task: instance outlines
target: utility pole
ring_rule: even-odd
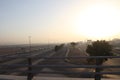
[[[31,36],[28,36],[29,44],[29,51],[31,54]]]
[[[31,54],[31,36],[28,37],[29,43],[29,51],[30,57],[28,57],[28,73],[27,80],[32,80],[33,76],[32,72],[31,74],[32,69],[31,64],[32,66]]]

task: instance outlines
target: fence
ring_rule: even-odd
[[[34,57],[19,57],[21,56],[11,57],[7,56],[3,58],[5,58],[7,59],[7,58],[11,59],[15,59],[22,58],[27,59],[28,63],[29,64],[0,64],[1,67],[6,67],[4,66],[11,67],[27,67],[28,69],[27,71],[21,70],[9,70],[5,69],[7,70],[3,70],[1,69],[0,71],[15,72],[23,72],[27,74],[27,80],[32,80],[33,77],[35,73],[39,73],[46,74],[46,73],[53,74],[60,74],[58,73],[63,74],[85,74],[89,75],[93,74],[95,79],[95,80],[99,80],[101,79],[101,75],[104,74],[113,74],[120,75],[120,71],[116,71],[112,72],[108,71],[110,72],[101,72],[100,70],[93,72],[80,72],[64,71],[52,71],[54,72],[50,71],[52,72],[48,71],[40,71],[42,70],[38,71],[37,69],[37,71],[33,69],[33,67],[44,68],[44,67],[51,68],[92,68],[96,69],[111,68],[120,68],[120,65],[108,65],[110,66],[106,65],[69,65],[71,66],[67,65],[68,66],[64,65],[57,65],[53,64],[55,65],[45,64],[41,64],[43,65],[38,64],[34,65],[32,64],[32,60],[30,59],[43,59],[47,60],[45,59],[51,59],[49,60],[54,59],[52,60],[57,59],[63,59],[61,60],[65,59],[63,60],[68,59],[85,59],[83,58],[89,59],[87,58],[92,59],[92,58],[97,59],[110,58],[114,59],[112,58],[120,58],[120,56],[81,56],[77,57],[79,56],[75,57],[38,57],[40,56]]]

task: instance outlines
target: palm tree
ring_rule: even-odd
[[[92,45],[88,45],[86,51],[90,56],[110,56],[114,55],[111,53],[112,49],[112,46],[109,44],[110,43],[104,40],[100,40],[102,41],[96,40],[98,41],[93,42]],[[91,59],[88,61],[95,61],[95,64],[98,65],[102,65],[103,63],[104,62],[108,60],[107,58],[94,58],[96,59]],[[100,74],[96,74],[95,76],[95,80],[100,80],[101,79],[101,75]],[[96,73],[97,72],[101,72],[102,69],[100,68],[95,68]]]

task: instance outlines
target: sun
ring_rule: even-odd
[[[103,38],[107,38],[115,35],[116,34],[120,33],[120,10],[119,10],[112,6],[100,5],[94,5],[82,11],[77,17],[74,24],[75,24],[75,27],[74,27],[76,34],[84,35],[85,36],[91,38],[98,39]]]

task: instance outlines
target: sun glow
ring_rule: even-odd
[[[75,21],[75,29],[74,27],[76,34],[81,34],[87,37],[91,38],[95,38],[97,39],[110,37],[115,35],[116,34],[120,33],[120,10],[112,6],[106,5],[108,6],[102,5],[96,5],[92,6],[88,8],[82,12],[80,14]]]

